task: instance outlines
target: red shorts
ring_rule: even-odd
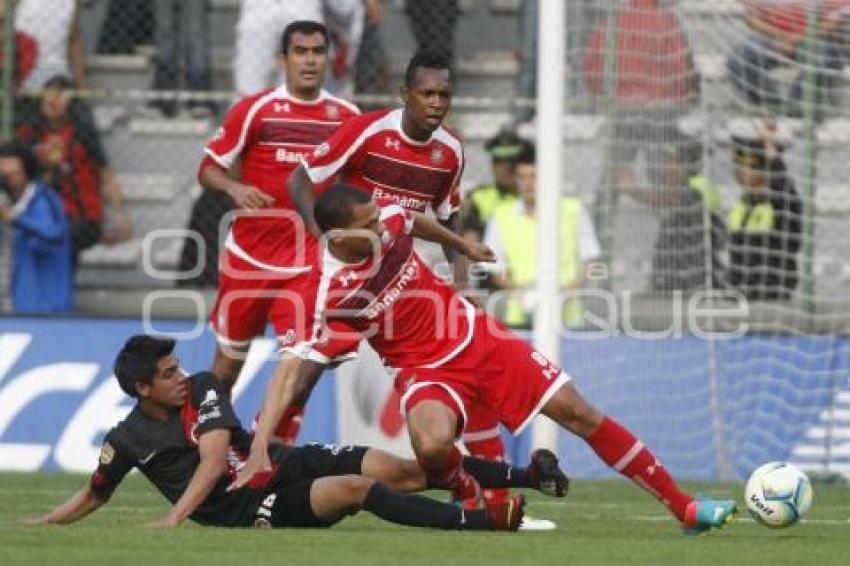
[[[303,270],[272,271],[259,268],[224,248],[220,264],[227,267],[220,270],[218,295],[211,317],[211,326],[222,344],[236,347],[248,345],[253,338],[264,334],[266,325],[270,321],[282,346],[290,345],[309,340],[312,336],[316,293],[318,286],[318,276],[315,268],[309,267]]]
[[[471,442],[479,442],[500,437],[499,418],[497,414],[491,409],[482,405],[481,403],[468,403],[465,408],[467,419],[463,432],[462,439],[464,443]]]
[[[479,312],[476,317],[473,337],[469,345],[454,358],[437,368],[401,368],[395,379],[395,387],[401,398],[401,406],[407,409],[407,400],[419,391],[415,398],[422,400],[425,395],[425,389],[433,387],[442,390],[435,396],[444,400],[444,391],[454,401],[465,424],[472,422],[466,407],[483,406],[485,417],[488,410],[515,435],[521,433],[554,394],[570,380],[569,376],[532,347],[490,316]]]

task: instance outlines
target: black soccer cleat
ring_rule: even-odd
[[[531,456],[531,461],[528,467],[528,473],[531,479],[532,487],[548,495],[555,497],[565,497],[569,488],[569,479],[563,471],[558,467],[558,458],[554,453],[547,449],[536,449]]]

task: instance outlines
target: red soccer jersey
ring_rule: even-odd
[[[619,102],[635,104],[684,100],[695,95],[697,86],[696,75],[687,38],[675,13],[653,0],[633,0],[618,12],[616,50],[616,95]],[[602,95],[606,79],[609,72],[606,53],[607,23],[604,19],[590,38],[584,53],[584,78],[591,93],[598,96]]]
[[[349,349],[364,336],[389,366],[395,368],[438,367],[457,356],[471,342],[475,312],[474,307],[460,296],[451,285],[435,275],[413,249],[413,238],[409,235],[413,219],[398,205],[392,204],[381,209],[381,218],[386,227],[378,255],[354,266],[337,260],[327,249],[323,252],[320,281],[317,297],[316,319],[326,323],[317,333],[308,358],[325,364]]]
[[[403,109],[373,111],[349,121],[304,161],[304,166],[313,184],[322,184],[339,173],[348,183],[368,191],[377,198],[390,198],[406,209],[418,212],[431,208],[442,221],[459,209],[460,199],[458,185],[463,170],[464,160],[461,141],[446,129],[439,127],[427,142],[417,142],[408,138],[402,130]]]
[[[322,90],[316,101],[305,101],[294,98],[283,85],[276,89],[268,90],[240,100],[228,113],[223,124],[205,149],[207,155],[225,169],[231,168],[237,158],[241,158],[241,182],[254,186],[275,198],[274,208],[264,210],[250,216],[241,216],[236,219],[226,244],[228,249],[256,266],[299,267],[307,247],[313,245],[313,239],[302,227],[300,219],[294,209],[286,186],[289,176],[302,160],[350,118],[359,114],[357,107]],[[273,216],[276,211],[288,211],[283,215]]]

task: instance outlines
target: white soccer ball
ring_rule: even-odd
[[[811,507],[813,495],[811,483],[806,474],[793,465],[783,462],[769,462],[756,469],[751,475],[746,485],[745,491],[746,505],[751,515],[759,522],[769,527],[776,528],[788,527],[796,523]]]

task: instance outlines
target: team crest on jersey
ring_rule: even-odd
[[[100,453],[99,460],[100,464],[105,465],[109,465],[112,461],[115,454],[115,450],[108,442],[104,442]]]
[[[323,143],[316,147],[312,155],[317,158],[320,158],[328,154],[330,147],[327,142],[323,142]]]
[[[327,118],[331,120],[335,120],[339,119],[340,113],[339,107],[335,105],[326,105],[326,114]]]
[[[434,148],[431,154],[431,160],[433,164],[438,165],[442,163],[444,157],[443,152],[441,148]]]
[[[284,112],[288,114],[291,110],[290,104],[288,102],[284,102],[283,104],[276,103],[275,102],[273,107],[275,112],[278,113]]]
[[[393,138],[386,138],[385,143],[385,147],[394,149],[397,151],[401,150],[400,149],[400,140]]]
[[[212,141],[216,141],[224,138],[225,136],[225,130],[223,126],[220,126],[216,131],[213,136],[211,140]]]

